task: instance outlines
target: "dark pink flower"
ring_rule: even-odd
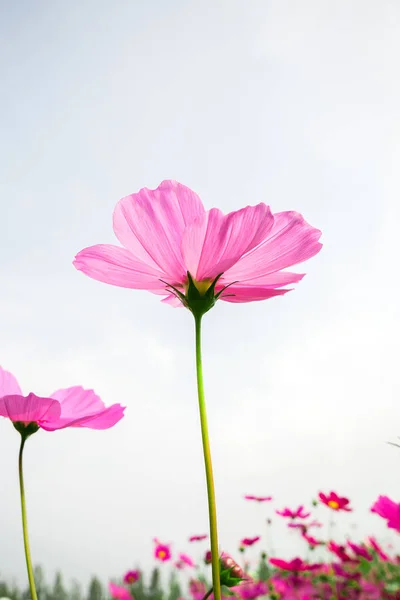
[[[340,497],[333,491],[326,495],[323,493],[319,493],[319,498],[322,503],[329,507],[333,510],[338,511],[342,510],[349,512],[353,510],[348,507],[350,500],[344,497]]]
[[[374,550],[383,561],[387,561],[389,560],[389,556],[383,551],[381,547],[376,540],[372,537],[368,537],[366,541],[366,546],[369,547]]]
[[[200,535],[194,535],[190,537],[189,538],[189,542],[200,541],[204,540],[208,538],[208,536],[207,534],[204,534]]]
[[[387,520],[387,526],[400,532],[400,504],[396,503],[386,496],[379,496],[378,500],[374,504],[370,510],[383,518]]]
[[[307,534],[308,533],[304,533],[303,532],[302,537],[309,545],[309,546],[314,547],[321,545],[324,545],[325,542],[320,540],[318,540],[312,536]]]
[[[288,508],[285,508],[281,511],[276,510],[277,514],[283,517],[287,517],[293,519],[299,518],[303,519],[309,517],[311,513],[308,513],[304,512],[304,507],[305,506],[301,505],[294,511]]]
[[[312,571],[320,568],[321,564],[309,564],[305,562],[300,558],[296,558],[290,561],[286,561],[282,559],[272,558],[268,560],[272,565],[284,570],[294,572]]]
[[[111,597],[117,600],[133,600],[133,598],[129,591],[124,587],[123,586],[119,586],[111,582],[109,584],[109,592]]]
[[[349,540],[347,542],[348,547],[352,550],[357,557],[361,557],[369,561],[371,561],[373,557],[372,556],[367,550],[365,547],[354,543]]]
[[[268,593],[268,584],[263,581],[255,581],[251,580],[249,581],[243,581],[240,585],[232,587],[231,590],[233,592],[237,595],[244,600],[254,600],[261,596],[266,596]]]
[[[319,241],[321,232],[308,224],[299,213],[291,211],[272,214],[269,207],[262,203],[224,215],[219,209],[206,210],[196,193],[175,181],[163,181],[155,191],[145,188],[120,200],[115,209],[113,221],[114,231],[122,246],[102,244],[86,248],[78,253],[74,262],[75,267],[94,279],[117,286],[145,290],[165,296],[165,301],[174,305],[181,305],[178,292],[185,295],[188,288],[190,274],[198,290],[203,295],[220,274],[215,290],[216,295],[229,285],[229,292],[221,294],[220,299],[230,302],[247,302],[261,300],[284,294],[289,290],[283,286],[299,282],[304,275],[285,271],[289,267],[305,261],[318,253],[322,247]]]
[[[137,582],[140,578],[141,575],[139,570],[131,570],[126,573],[125,574],[123,579],[124,583],[129,584],[133,584]]]
[[[308,526],[304,523],[288,522],[287,525],[287,527],[295,529],[299,529],[302,534],[307,532]]]
[[[162,562],[165,562],[171,559],[171,556],[170,545],[161,543],[157,538],[154,538],[155,547],[154,550],[154,557]]]
[[[248,500],[252,500],[260,503],[263,502],[270,501],[272,500],[272,496],[259,496],[249,495],[245,495],[244,498]]]
[[[22,423],[25,427],[30,424],[34,424],[48,431],[52,431],[68,427],[86,427],[94,429],[106,429],[113,426],[122,419],[124,410],[118,403],[107,408],[93,390],[86,390],[81,387],[77,386],[59,390],[48,397],[43,398],[31,393],[24,397],[18,383],[14,376],[0,367],[0,416],[8,418],[14,423]]]
[[[193,562],[192,558],[187,555],[183,553],[179,554],[179,560],[186,565],[191,567],[195,567],[196,566],[194,560]]]
[[[251,546],[255,543],[260,540],[260,536],[257,536],[253,538],[243,538],[240,543],[241,543],[242,546]]]
[[[346,551],[345,547],[343,545],[339,545],[332,541],[330,541],[327,545],[327,549],[334,554],[343,562],[348,562],[352,561],[351,557],[349,555]]]
[[[212,560],[212,557],[211,550],[209,550],[205,552],[204,559],[205,564],[210,564]]]

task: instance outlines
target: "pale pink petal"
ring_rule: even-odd
[[[7,395],[22,395],[22,392],[18,383],[15,377],[9,372],[5,370],[0,367],[0,397]]]
[[[277,289],[266,287],[248,286],[250,287],[232,285],[223,292],[219,299],[222,300],[233,303],[237,303],[257,301],[265,300],[277,296],[283,295],[292,290],[290,289]]]
[[[111,406],[106,408],[103,402],[97,394],[92,390],[87,390],[79,386],[76,386],[59,390],[52,394],[52,398],[56,399],[60,403],[61,409],[61,414],[59,419],[47,424],[42,427],[50,431],[70,427],[87,427],[95,429],[106,429],[115,425],[118,421],[122,419],[124,408],[117,404]]]
[[[163,277],[163,273],[146,264],[135,259],[131,253],[124,248],[112,245],[100,244],[83,249],[77,254],[73,263],[76,268],[92,278],[113,285],[127,288],[151,290],[166,287],[160,281]]]
[[[273,218],[268,206],[262,203],[255,206],[249,206],[224,216],[220,209],[212,209],[200,217],[193,223],[187,227],[184,233],[182,243],[182,250],[187,269],[196,280],[211,279],[231,268],[245,253],[250,251],[266,238],[273,224]]]
[[[185,280],[186,270],[181,251],[181,243],[183,232],[188,225],[205,212],[204,208],[200,199],[194,192],[185,186],[174,181],[163,181],[156,190],[144,188],[137,193],[126,197],[119,201],[114,212],[114,232],[122,244],[131,251],[136,258],[149,265],[154,269],[158,268],[164,273],[164,277],[172,282]]]
[[[45,398],[39,397],[31,393],[26,397],[19,395],[6,395],[0,399],[0,416],[6,417],[15,422],[19,421],[26,423],[35,422],[41,424],[45,422],[50,422],[60,417],[61,409],[59,402],[51,398]]]
[[[318,253],[322,246],[318,241],[321,235],[320,231],[309,225],[299,213],[292,211],[275,213],[273,226],[266,238],[257,248],[253,249],[244,256],[230,269],[225,273],[225,277],[233,281],[246,282],[275,272],[305,261]]]
[[[298,282],[302,280],[305,274],[296,273],[287,271],[279,271],[248,280],[244,282],[237,282],[244,287],[251,287],[251,286],[267,288],[277,288]],[[228,273],[222,277],[219,281],[221,283],[221,287],[230,283],[229,270]]]

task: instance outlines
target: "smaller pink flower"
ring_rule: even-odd
[[[288,522],[287,525],[287,527],[295,529],[299,529],[302,534],[306,533],[308,528],[308,526],[304,523]]]
[[[371,561],[373,557],[372,556],[367,550],[365,547],[354,543],[349,540],[347,542],[348,547],[352,550],[357,557],[361,557],[369,561]]]
[[[154,549],[154,557],[162,562],[165,562],[171,559],[171,556],[170,545],[161,543],[157,538],[153,538],[155,539],[153,540],[156,545]]]
[[[113,598],[117,600],[133,600],[133,596],[130,593],[125,587],[121,586],[119,586],[111,582],[109,582],[109,592],[112,598]]]
[[[190,537],[189,538],[189,542],[200,541],[204,540],[208,538],[208,535],[206,534],[203,534],[199,535],[194,535]]]
[[[204,560],[205,564],[211,564],[212,560],[212,557],[211,550],[207,550],[204,556]]]
[[[302,536],[303,539],[308,543],[310,547],[316,547],[320,545],[324,545],[324,541],[318,540],[314,537],[305,533],[303,533]]]
[[[243,538],[240,543],[243,546],[251,546],[261,539],[260,536],[257,536],[253,538]]]
[[[189,583],[189,590],[191,597],[192,595],[193,600],[202,600],[206,592],[206,587],[205,583],[199,580],[193,579],[191,579]]]
[[[400,504],[397,503],[391,500],[389,497],[381,495],[371,508],[371,512],[375,513],[387,520],[387,526],[400,532]]]
[[[375,538],[371,537],[367,537],[366,544],[367,547],[369,547],[376,552],[379,557],[384,561],[388,561],[389,560],[389,556],[383,551],[381,547],[375,539]]]
[[[351,513],[352,509],[348,507],[349,503],[349,499],[344,497],[339,497],[335,492],[331,491],[328,495],[321,493],[318,495],[321,502],[333,510],[338,511],[343,510]]]
[[[304,512],[304,507],[305,506],[301,505],[294,511],[288,508],[285,508],[281,511],[276,510],[275,513],[281,516],[293,519],[300,518],[302,519],[307,518],[312,514]]]
[[[179,560],[186,565],[190,567],[194,567],[196,566],[194,562],[191,557],[183,553],[179,554]]]
[[[305,562],[300,558],[296,558],[290,561],[286,561],[282,559],[272,558],[268,560],[272,565],[284,570],[295,572],[312,571],[320,568],[321,564],[309,564]]]
[[[131,585],[135,583],[139,580],[141,575],[139,570],[131,570],[127,572],[126,572],[123,579],[124,583]]]
[[[271,501],[273,497],[269,496],[258,496],[250,495],[246,495],[243,497],[247,500],[250,500],[258,502],[264,502]]]
[[[330,541],[327,545],[327,549],[334,554],[343,562],[351,562],[352,560],[348,553],[347,553],[345,548],[343,545],[339,545],[332,541]]]

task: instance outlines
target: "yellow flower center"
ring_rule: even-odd
[[[339,503],[337,501],[331,500],[328,503],[328,507],[329,505],[332,509],[337,510],[339,507]]]
[[[163,550],[159,550],[158,553],[158,557],[161,558],[161,559],[166,557],[166,552]]]

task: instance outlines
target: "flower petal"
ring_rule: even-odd
[[[165,285],[160,282],[160,278],[163,278],[163,272],[135,259],[133,255],[129,251],[124,248],[112,245],[100,244],[83,249],[77,254],[73,263],[76,268],[92,278],[113,285],[127,288],[152,290],[165,288]]]
[[[79,386],[75,386],[68,388],[59,390],[53,393],[51,397],[59,401],[61,408],[61,414],[59,419],[42,426],[43,428],[50,431],[67,427],[88,427],[94,429],[106,429],[111,427],[121,420],[123,416],[124,408],[117,403],[107,408],[98,395],[92,390],[87,390]]]
[[[258,286],[248,286],[250,287],[236,285],[232,285],[223,292],[219,299],[227,302],[236,303],[248,302],[265,300],[277,296],[283,295],[292,290],[290,289],[280,289]]]
[[[319,252],[323,245],[318,242],[321,235],[320,231],[307,223],[299,213],[292,211],[287,211],[274,214],[274,223],[268,235],[264,241],[240,259],[224,276],[230,280],[244,282],[270,274],[300,263],[310,258]]]
[[[144,187],[137,193],[126,197],[120,200],[114,212],[114,231],[120,242],[131,251],[134,256],[155,269],[159,268],[167,278],[176,281],[182,281],[186,276],[186,270],[181,251],[181,244],[183,232],[195,219],[204,214],[205,210],[200,199],[197,194],[185,186],[175,181],[163,181],[155,191]]]
[[[187,227],[184,233],[182,243],[182,250],[187,269],[197,281],[205,279],[212,279],[231,268],[242,256],[258,245],[268,234],[273,224],[273,218],[268,206],[262,203],[255,206],[248,206],[225,216],[219,209],[212,209],[200,217],[193,223]]]
[[[21,395],[22,397],[22,392],[18,383],[15,377],[9,372],[5,370],[0,367],[0,397],[8,395]]]
[[[31,393],[25,397],[17,394],[7,395],[0,399],[0,416],[6,417],[15,422],[20,421],[25,423],[36,422],[41,425],[44,422],[50,422],[60,417],[61,409],[59,402],[52,398],[45,398],[39,397]]]

